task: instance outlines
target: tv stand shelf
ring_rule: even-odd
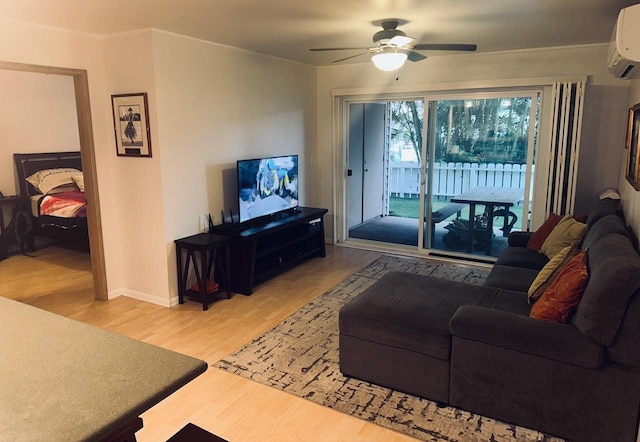
[[[211,228],[210,232],[231,237],[231,287],[234,292],[248,295],[252,294],[254,285],[285,271],[306,260],[317,256],[322,257],[326,256],[323,216],[329,211],[326,209],[299,207],[293,212],[284,212],[273,215],[265,220],[230,225],[224,224]]]

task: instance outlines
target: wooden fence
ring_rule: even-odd
[[[526,164],[498,164],[490,163],[486,164],[470,163],[436,162],[434,166],[433,189],[433,196],[439,198],[450,198],[476,186],[494,186],[524,189],[526,176]],[[405,198],[418,197],[420,187],[420,165],[415,162],[392,162],[390,167],[389,188],[390,195]]]

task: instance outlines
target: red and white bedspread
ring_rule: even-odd
[[[39,215],[46,215],[64,218],[82,217],[86,217],[86,201],[84,192],[62,192],[64,193],[51,194],[44,196],[40,203]]]

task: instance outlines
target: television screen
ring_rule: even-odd
[[[239,205],[239,216],[241,222],[297,207],[298,203],[298,155],[291,155],[248,160],[238,160],[237,166]]]

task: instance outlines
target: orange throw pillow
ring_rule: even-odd
[[[530,317],[552,322],[568,323],[570,317],[579,303],[588,281],[589,277],[587,263],[587,255],[586,251],[581,251],[564,266],[558,276],[543,294],[541,298],[534,303],[530,312]]]
[[[533,250],[540,251],[545,241],[550,234],[556,226],[563,218],[561,215],[554,214],[552,213],[543,224],[532,236],[527,243],[527,247]]]

